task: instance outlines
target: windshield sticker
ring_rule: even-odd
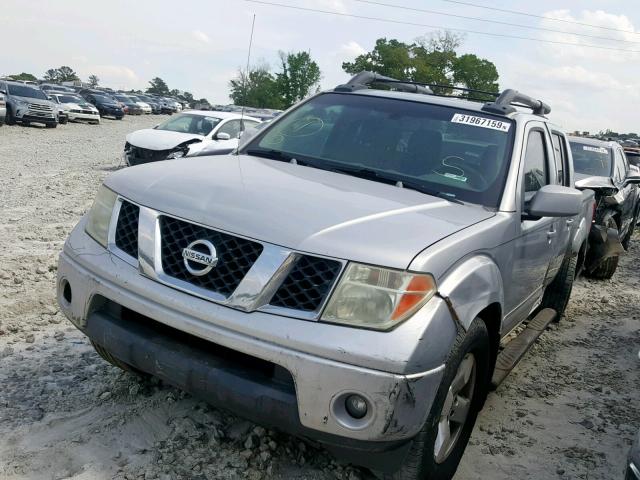
[[[603,147],[596,147],[583,145],[583,150],[598,153],[607,154],[608,152],[609,151],[605,148]]]
[[[461,175],[457,175],[452,173],[444,173],[443,176],[457,181],[463,182],[467,182],[467,177]]]
[[[504,122],[484,117],[456,113],[451,120],[451,122],[496,130],[504,132],[508,132],[511,125],[509,122]]]

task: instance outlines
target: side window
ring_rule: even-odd
[[[259,123],[260,122],[257,122],[249,120],[244,120],[243,122],[242,131],[249,129],[255,128]]]
[[[624,167],[624,178],[626,178],[629,174],[629,163],[627,158],[626,155],[623,150],[619,149],[620,154],[622,158]]]
[[[219,129],[218,133],[225,133],[229,134],[231,139],[239,138],[240,131],[241,125],[240,120],[231,120],[226,123]]]
[[[547,166],[548,164],[544,133],[539,130],[533,130],[529,132],[524,161],[524,176],[523,174],[525,201],[527,201],[541,188],[549,183],[548,178]]]
[[[553,142],[555,162],[557,173],[557,184],[568,186],[568,178],[567,180],[568,172],[566,168],[568,163],[566,142],[563,136],[554,132],[551,137]]]

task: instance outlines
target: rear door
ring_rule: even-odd
[[[534,219],[522,215],[514,245],[511,281],[509,285],[505,285],[505,302],[509,313],[505,320],[506,331],[511,330],[519,320],[528,315],[539,303],[557,243],[557,223],[555,218],[545,217]],[[532,121],[527,124],[524,135],[524,146],[521,160],[520,179],[520,211],[525,212],[529,202],[538,190],[550,183],[557,173],[553,156],[553,148],[546,127],[542,122]]]

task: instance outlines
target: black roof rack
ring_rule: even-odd
[[[549,114],[551,110],[550,106],[540,100],[536,100],[513,89],[506,89],[497,98],[495,102],[487,103],[482,107],[482,110],[488,112],[506,115],[516,111],[516,106],[528,108],[531,108],[534,115],[542,115]]]
[[[393,78],[380,75],[373,72],[366,71],[362,71],[350,79],[346,84],[340,85],[334,89],[334,91],[341,92],[350,92],[369,88],[369,86],[376,84],[392,84],[396,90],[405,92],[427,94],[432,94],[432,91],[422,85],[417,83],[398,80]]]
[[[444,97],[452,96],[442,93],[438,93],[438,90],[454,90],[469,94],[476,94],[495,97],[495,101],[483,104],[482,110],[491,113],[506,115],[517,111],[515,107],[530,108],[536,116],[549,114],[551,110],[550,106],[540,100],[536,100],[513,89],[507,89],[500,93],[486,91],[449,85],[433,84],[403,80],[399,80],[367,71],[362,71],[354,76],[345,84],[337,86],[333,91],[342,92],[350,92],[367,88],[376,84],[391,84],[395,90],[412,93],[419,93]],[[473,98],[465,98],[473,101]]]

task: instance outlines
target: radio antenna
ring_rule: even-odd
[[[254,12],[252,22],[250,38],[246,67],[245,73],[243,81],[243,85],[244,95],[242,108],[241,113],[241,123],[240,127],[242,134],[244,124],[243,120],[245,108],[247,87],[247,82],[249,75],[250,61],[252,45],[255,24],[255,20],[256,16]]]

